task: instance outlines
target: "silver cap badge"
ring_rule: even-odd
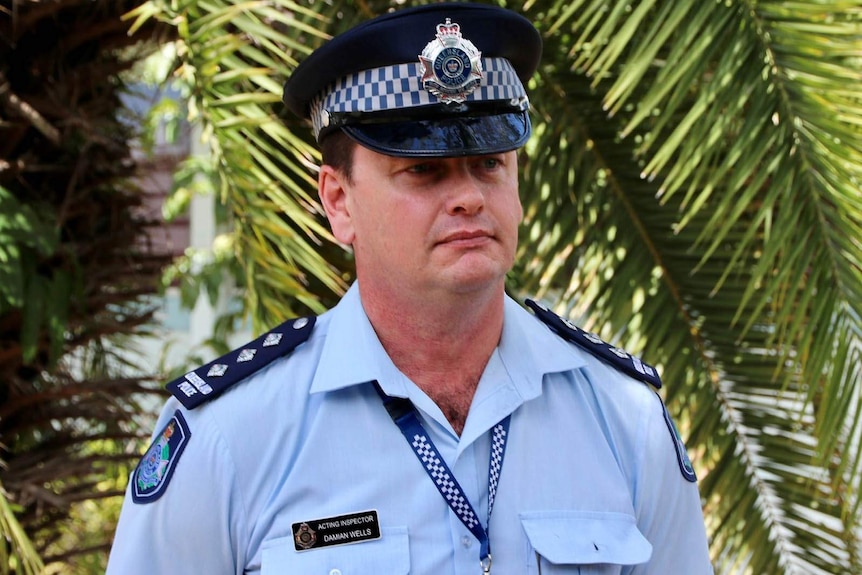
[[[422,86],[444,103],[462,103],[478,87],[482,78],[481,54],[472,42],[462,37],[459,24],[453,23],[448,17],[445,22],[437,25],[436,39],[428,43],[419,57]]]

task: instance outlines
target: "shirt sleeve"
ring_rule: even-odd
[[[628,573],[632,575],[644,575],[654,573],[685,573],[689,575],[712,575],[713,569],[711,563],[701,503],[697,483],[687,479],[685,448],[675,432],[673,424],[660,397],[656,396],[646,415],[645,450],[635,495],[635,507],[639,529],[654,547],[648,563],[635,566]]]
[[[236,475],[231,456],[214,423],[208,419],[204,408],[194,412],[185,411],[172,397],[166,404],[159,418],[151,445],[130,477],[107,568],[107,575],[150,575],[154,573],[165,575],[242,575],[245,558],[240,543],[243,533],[244,515],[236,483]]]

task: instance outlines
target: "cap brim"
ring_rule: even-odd
[[[343,126],[342,130],[358,143],[374,151],[387,155],[399,157],[454,157],[493,154],[514,150],[525,144],[530,135],[530,122],[527,110],[474,117],[463,116],[423,120],[401,121]]]

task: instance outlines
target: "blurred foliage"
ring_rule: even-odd
[[[0,547],[0,574],[5,575],[16,573],[28,575],[36,575],[42,573],[44,566],[36,550],[15,515],[16,510],[9,500],[9,495],[0,487],[0,531],[4,538]]]
[[[84,517],[89,502],[120,494],[120,486],[104,486],[104,478],[137,455],[122,449],[148,431],[149,421],[139,425],[140,399],[154,392],[155,384],[131,354],[130,334],[144,334],[154,308],[146,298],[157,290],[160,272],[171,258],[155,252],[147,239],[154,223],[144,212],[142,190],[134,180],[138,169],[130,148],[138,128],[122,100],[132,92],[122,75],[158,41],[157,31],[170,33],[170,28],[151,23],[132,38],[120,16],[138,4],[133,1],[62,1],[0,4],[0,386],[0,529],[5,537],[0,573],[34,573],[40,570],[39,555],[46,564],[92,552],[102,556],[110,541],[111,529],[93,529],[88,538],[70,520]],[[73,531],[83,538],[64,549],[61,543]]]
[[[101,458],[108,454],[116,456],[115,462],[105,465],[93,489],[94,497],[71,504],[68,520],[59,526],[59,538],[43,552],[52,562],[44,569],[43,575],[104,575],[107,565],[107,556],[104,545],[106,535],[114,532],[123,500],[115,494],[123,492],[134,463],[129,461],[117,442],[96,440],[88,447],[88,451]],[[146,448],[143,443],[136,443],[142,449]],[[133,453],[139,451],[134,449],[124,449]]]

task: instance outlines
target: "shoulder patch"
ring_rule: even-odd
[[[580,329],[567,319],[561,317],[544,306],[528,298],[526,305],[533,310],[537,317],[559,335],[565,339],[577,345],[589,353],[610,364],[619,370],[634,378],[647,383],[657,389],[661,389],[662,383],[654,367],[641,361],[638,357],[632,355],[601,340],[598,336]]]
[[[289,320],[245,345],[168,383],[166,387],[180,402],[186,409],[193,409],[217,396],[238,382],[261,369],[276,359],[292,351],[309,337],[316,320],[314,316]]]
[[[684,478],[690,482],[696,482],[697,478],[691,461],[689,457],[684,443],[663,401],[659,398],[662,404],[664,418],[674,444],[674,448],[677,456],[677,461],[681,472]]]
[[[139,462],[132,477],[132,498],[135,503],[143,504],[155,501],[164,493],[185,447],[191,437],[191,433],[181,412],[177,410],[173,416],[155,438],[145,454]]]

